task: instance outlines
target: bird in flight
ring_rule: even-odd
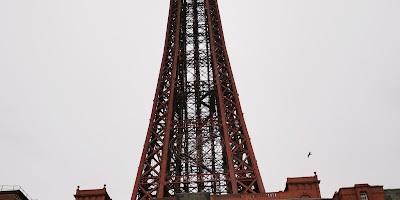
[[[308,154],[308,157],[309,159],[310,155],[312,155],[310,151]]]

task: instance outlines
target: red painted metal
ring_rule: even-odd
[[[171,197],[178,193],[208,192],[214,195],[231,194],[261,193],[265,192],[243,116],[225,45],[220,17],[218,9],[217,0],[171,0],[164,52],[150,122],[131,200]]]

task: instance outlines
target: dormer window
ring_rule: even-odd
[[[368,200],[367,193],[365,192],[360,192],[360,194],[361,200]]]

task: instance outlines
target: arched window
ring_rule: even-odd
[[[299,197],[302,198],[311,198],[311,196],[309,194],[305,193],[304,193]]]
[[[360,192],[360,194],[361,200],[368,200],[367,193],[363,191],[364,192]]]

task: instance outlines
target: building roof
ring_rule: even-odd
[[[93,197],[104,196],[106,200],[111,200],[111,199],[106,190],[105,185],[103,189],[98,189],[84,190],[80,190],[78,186],[78,189],[76,190],[76,194],[73,196],[77,199],[79,199],[87,197]]]
[[[25,196],[24,192],[23,194],[20,190],[11,190],[7,191],[0,191],[0,199],[2,196],[13,195],[14,197],[17,196],[22,200],[32,200],[26,196]],[[11,198],[9,199],[11,200]],[[13,197],[12,199],[14,199]]]

